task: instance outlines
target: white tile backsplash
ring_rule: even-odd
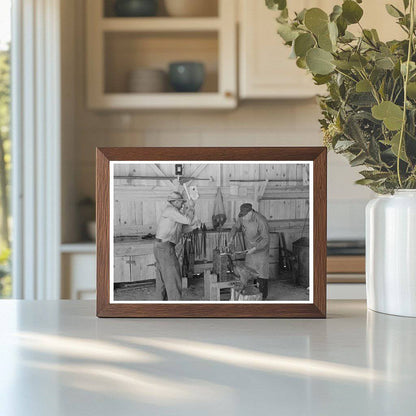
[[[75,157],[76,187],[79,199],[87,195],[93,197],[95,192],[95,146],[294,146],[318,146],[322,144],[322,137],[318,123],[319,107],[314,100],[286,100],[288,101],[246,102],[234,111],[173,111],[109,112],[93,112],[79,107],[75,126],[77,150]],[[328,159],[328,238],[344,239],[364,238],[364,207],[373,194],[366,188],[355,184],[359,169],[351,169],[343,157],[330,153]]]
[[[337,240],[341,239],[354,240],[360,240],[365,238],[365,207],[369,199],[348,199],[336,200],[330,199],[328,202],[328,217],[327,236],[328,240]]]

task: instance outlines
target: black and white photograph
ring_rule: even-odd
[[[157,302],[261,302],[312,303],[312,275],[311,216],[312,185],[310,179],[312,162],[259,162],[120,162],[110,163],[110,228],[112,233],[110,245],[110,298],[112,303]]]

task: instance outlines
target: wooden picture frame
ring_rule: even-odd
[[[98,317],[174,317],[199,318],[203,317],[218,318],[326,318],[326,238],[327,216],[327,149],[323,147],[250,147],[219,148],[209,147],[163,148],[140,148],[97,148],[96,154],[97,248],[97,297],[96,312]],[[183,160],[190,161],[218,161],[219,164],[239,161],[243,163],[248,161],[261,163],[286,162],[309,162],[312,167],[311,184],[311,194],[313,198],[310,209],[313,213],[311,224],[313,239],[310,244],[312,251],[313,265],[311,273],[313,277],[313,287],[309,288],[311,292],[311,301],[303,303],[281,303],[257,302],[252,304],[236,302],[198,303],[189,302],[115,303],[110,301],[110,188],[110,162],[134,162],[147,161],[174,162]]]

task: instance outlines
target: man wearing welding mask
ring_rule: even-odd
[[[269,266],[269,258],[270,236],[268,223],[265,217],[253,209],[252,204],[245,203],[240,206],[240,211],[238,219],[232,228],[230,236],[231,241],[233,241],[237,232],[242,230],[248,250],[246,254],[245,265],[255,270],[259,275],[258,282],[260,291],[262,295],[263,300],[267,300],[268,292]]]
[[[156,262],[156,291],[159,300],[181,300],[182,294],[182,286],[180,265],[176,253],[175,246],[180,240],[183,234],[192,230],[200,225],[200,221],[196,218],[194,208],[195,204],[193,200],[186,201],[180,192],[175,191],[170,194],[167,199],[167,204],[161,215],[156,232],[156,239],[154,243],[154,254]]]

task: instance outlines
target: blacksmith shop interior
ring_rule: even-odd
[[[147,164],[139,163],[115,163],[113,171],[114,196],[113,203],[114,257],[113,261],[114,301],[130,301],[157,300],[155,292],[157,273],[153,250],[158,222],[172,192],[180,192],[184,199],[194,201],[195,216],[200,220],[197,228],[184,234],[175,248],[180,265],[182,282],[182,300],[195,301],[261,300],[258,294],[258,275],[252,266],[244,269],[249,243],[243,229],[239,228],[233,239],[231,231],[241,215],[241,207],[244,203],[266,220],[268,228],[268,290],[267,301],[309,301],[309,263],[310,171],[308,163],[195,163]]]

